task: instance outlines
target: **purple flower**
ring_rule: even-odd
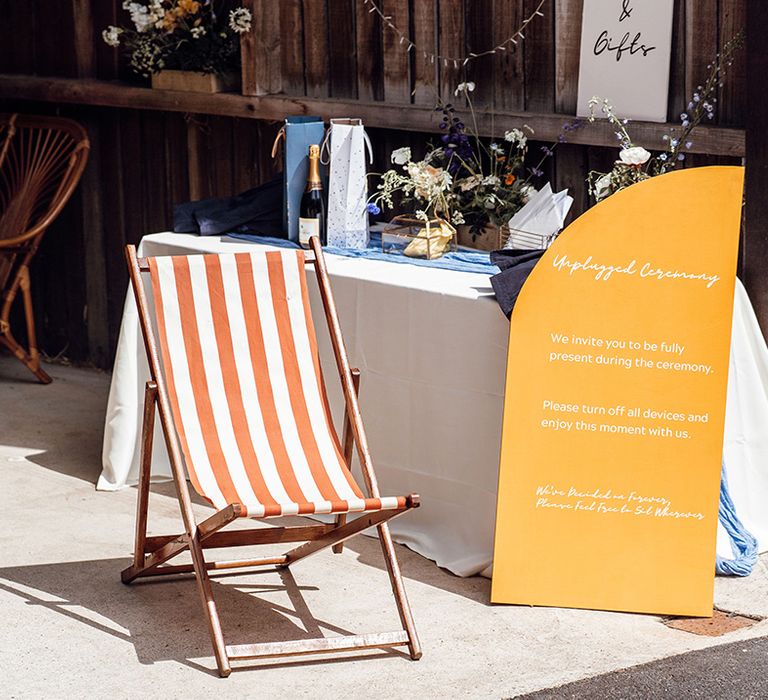
[[[541,146],[541,151],[548,157],[553,155],[553,153],[552,149],[545,145]]]
[[[374,203],[372,202],[367,204],[366,209],[368,213],[373,215],[377,215],[381,213],[381,209]]]
[[[534,167],[530,169],[531,174],[537,177],[543,176],[543,171],[538,168]]]

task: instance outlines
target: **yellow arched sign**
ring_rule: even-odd
[[[742,201],[743,168],[709,167],[670,173],[633,186],[600,203],[569,226],[540,261],[523,288],[512,314],[502,441],[492,592],[493,602],[704,616],[712,614],[716,530],[733,299]]]

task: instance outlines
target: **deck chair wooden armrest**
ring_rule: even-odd
[[[322,251],[317,239],[312,239],[312,260],[306,260],[303,251],[254,249],[253,253],[139,258],[133,245],[125,250],[151,375],[145,393],[134,554],[132,563],[120,576],[126,584],[141,578],[193,573],[196,578],[220,675],[229,676],[232,660],[385,647],[406,646],[412,659],[420,659],[421,651],[387,522],[419,507],[419,495],[383,496],[377,483],[358,403],[360,373],[349,365]],[[233,646],[225,644],[208,572],[258,566],[288,567],[327,548],[339,554],[345,541],[373,527],[377,530],[402,627],[394,632]],[[160,420],[179,500],[184,531],[176,534],[147,536],[152,439],[156,414]],[[314,266],[345,402],[344,424],[341,441],[334,430],[321,370],[306,281],[306,262]],[[209,562],[204,554],[211,549],[278,543],[293,544],[283,555]],[[332,515],[332,522],[227,531],[225,527],[237,519]],[[187,477],[198,494],[214,507],[213,514],[199,523],[195,517]],[[353,449],[357,449],[365,490],[359,487],[351,471]],[[191,554],[191,564],[175,564],[170,561],[185,551]],[[149,273],[152,302],[142,275]]]

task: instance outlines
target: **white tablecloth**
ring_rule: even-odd
[[[361,407],[382,492],[393,494],[420,493],[423,507],[391,524],[394,538],[458,575],[489,574],[492,554],[501,424],[509,324],[495,302],[487,275],[458,272],[328,255],[327,263],[351,362],[362,370]],[[730,489],[739,515],[761,543],[761,550],[768,546],[768,352],[744,288],[737,283],[726,423],[725,453]],[[132,295],[127,296],[106,416],[102,473],[97,488],[111,491],[137,482],[143,391],[149,374]],[[162,233],[144,237],[139,254],[149,256],[203,252],[237,252],[251,250],[251,245],[224,238]],[[310,274],[310,292],[324,367],[334,366],[317,289]],[[157,423],[152,476],[167,479],[171,470]],[[341,413],[341,392],[328,371],[329,394],[338,426]],[[718,552],[730,555],[726,537],[719,533]]]

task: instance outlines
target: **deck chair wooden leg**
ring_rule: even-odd
[[[388,571],[393,592],[401,621],[409,639],[408,646],[411,658],[416,661],[421,658],[422,652],[403,582],[402,577],[388,525],[386,521],[378,526],[378,534]]]
[[[145,563],[148,510],[151,464],[157,393],[157,384],[151,381],[146,383],[143,416],[140,467],[137,504],[134,558],[134,567],[141,568]]]
[[[161,565],[190,548],[191,537],[187,532],[171,538],[161,547],[155,550],[145,559],[141,565],[132,564],[121,572],[121,579],[124,583],[129,584],[138,578],[151,575]],[[195,530],[198,541],[202,542],[219,530],[242,515],[238,505],[231,505],[213,514],[195,527],[194,522],[190,524]]]
[[[231,668],[224,640],[220,621],[198,533],[190,536],[189,547],[199,592],[210,634],[219,673],[222,678],[230,675]]]
[[[349,413],[347,408],[345,408],[344,416],[343,439],[342,437],[343,453],[345,463],[351,471],[352,463],[352,454],[354,445],[352,429]],[[351,371],[355,394],[359,396],[360,378],[360,370],[354,367]],[[346,514],[339,514],[336,518],[336,526],[345,525],[347,517]],[[332,546],[332,552],[338,554],[343,553],[343,542]]]

